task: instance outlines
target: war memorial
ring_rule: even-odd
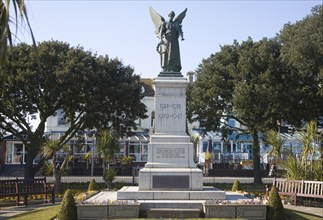
[[[202,171],[198,169],[193,161],[193,145],[190,141],[190,138],[186,132],[186,88],[189,82],[181,74],[181,64],[178,37],[183,38],[183,33],[181,28],[181,24],[186,14],[186,9],[174,19],[174,12],[169,13],[169,20],[167,21],[150,7],[150,13],[156,28],[156,34],[161,41],[156,48],[160,54],[162,70],[158,76],[153,82],[155,90],[155,107],[156,111],[155,130],[151,136],[148,148],[148,161],[145,166],[139,173],[139,187],[125,187],[118,192],[118,199],[151,200],[152,204],[156,200],[195,200],[216,198],[221,199],[225,199],[225,193],[214,189],[203,187],[203,178]]]
[[[186,89],[189,81],[181,73],[181,65],[179,39],[183,40],[182,22],[186,14],[187,8],[176,17],[173,11],[168,15],[167,21],[153,9],[149,8],[150,14],[156,29],[156,34],[160,41],[157,45],[157,51],[160,55],[161,71],[153,81],[155,92],[155,127],[148,146],[148,161],[139,172],[139,181],[138,186],[126,186],[115,192],[103,191],[90,198],[85,205],[78,205],[78,219],[129,218],[139,217],[139,212],[144,213],[144,217],[153,218],[199,218],[204,211],[207,217],[237,217],[237,212],[249,215],[253,215],[258,219],[266,219],[266,207],[253,207],[246,213],[234,206],[222,207],[211,210],[205,210],[207,201],[221,201],[233,199],[249,199],[241,195],[225,192],[212,187],[204,187],[202,170],[197,167],[193,160],[193,146],[186,131]]]

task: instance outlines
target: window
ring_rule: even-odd
[[[135,162],[146,162],[147,160],[148,147],[148,143],[146,142],[130,142],[129,145],[129,154],[127,154],[131,157],[133,157]]]
[[[23,144],[18,142],[7,142],[6,151],[6,163],[9,164],[23,164],[26,162],[25,159],[25,149]]]
[[[64,126],[66,125],[66,121],[65,114],[63,110],[58,110],[57,113],[57,125],[60,126]]]

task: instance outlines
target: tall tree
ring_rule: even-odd
[[[255,183],[260,183],[259,133],[271,129],[277,130],[277,121],[284,120],[295,126],[300,126],[303,122],[322,116],[321,108],[323,100],[322,95],[323,56],[322,31],[322,6],[317,6],[313,8],[312,14],[294,25],[287,24],[279,35],[277,39],[264,39],[258,42],[253,42],[251,38],[240,45],[236,42],[232,45],[221,46],[221,51],[204,60],[197,70],[197,79],[188,90],[188,117],[192,120],[206,120],[203,124],[207,130],[217,130],[222,125],[229,127],[225,122],[230,118],[236,119],[243,127],[248,128],[243,132],[251,132],[253,139],[253,158]]]
[[[288,82],[293,84],[293,89],[288,92],[295,93],[291,109],[296,109],[299,111],[290,111],[295,113],[294,118],[297,118],[300,114],[304,117],[302,121],[308,122],[313,120],[318,122],[319,126],[323,126],[322,116],[323,96],[323,27],[323,4],[313,7],[311,13],[303,19],[293,24],[289,23],[285,25],[278,36],[283,46],[281,56],[283,61],[289,66],[295,80]],[[322,162],[323,160],[323,141],[320,147]]]
[[[197,80],[189,90],[188,97],[188,116],[193,119],[207,119],[205,124],[207,130],[213,130],[217,129],[221,126],[230,127],[224,119],[228,119],[232,118],[238,121],[243,126],[230,128],[247,133],[251,133],[253,138],[253,151],[254,183],[261,183],[260,166],[259,133],[271,128],[277,127],[277,120],[281,119],[282,115],[283,101],[287,99],[283,93],[284,83],[282,66],[279,59],[280,51],[280,44],[274,39],[264,39],[256,43],[250,38],[240,44],[236,42],[232,45],[222,47],[220,51],[203,62],[198,71],[198,75]]]
[[[282,45],[281,54],[282,61],[288,65],[294,80],[288,82],[293,85],[288,87],[293,88],[289,92],[294,94],[292,109],[301,109],[302,111],[303,120],[307,122],[313,120],[317,120],[319,116],[322,116],[323,96],[323,26],[323,4],[312,7],[312,13],[294,24],[289,23],[285,25],[278,36]],[[298,120],[299,111],[295,111],[295,118]]]
[[[145,106],[141,102],[143,95],[141,91],[140,77],[133,74],[133,68],[124,65],[121,61],[107,57],[97,57],[79,47],[71,47],[66,43],[51,41],[39,44],[37,55],[30,45],[22,44],[12,48],[13,61],[9,62],[5,71],[0,74],[0,123],[0,128],[14,135],[23,141],[27,151],[26,156],[25,178],[33,178],[35,173],[42,165],[43,157],[38,165],[33,165],[33,161],[42,149],[45,126],[46,120],[51,116],[55,115],[58,110],[63,110],[69,127],[67,131],[61,137],[57,145],[62,146],[80,130],[88,128],[112,127],[121,135],[129,133],[131,129],[136,127],[135,119],[145,118]],[[31,121],[39,116],[39,124],[34,129],[31,125]],[[22,133],[28,136],[28,140],[23,138]],[[38,71],[40,66],[42,71]]]

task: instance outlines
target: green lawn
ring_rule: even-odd
[[[35,220],[49,220],[58,214],[58,212],[60,207],[61,206],[57,205],[55,206],[47,207],[39,210],[19,215],[15,217],[9,218],[11,220],[24,220],[28,219]],[[285,215],[287,220],[308,220],[306,219],[315,220],[321,220],[322,218],[307,214],[299,212],[293,210],[285,209]],[[216,218],[211,218],[214,219]]]
[[[44,208],[34,211],[19,215],[9,218],[11,220],[32,220],[49,220],[57,215],[59,211],[60,205],[54,205],[56,206],[52,206]]]

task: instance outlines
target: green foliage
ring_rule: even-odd
[[[268,206],[267,219],[270,220],[284,220],[285,218],[284,212],[284,208],[280,197],[278,193],[277,188],[274,186],[272,186],[272,188],[270,192],[269,193]]]
[[[278,37],[280,41],[283,45],[281,55],[282,60],[289,68],[292,71],[293,79],[286,83],[286,92],[289,92],[293,97],[291,104],[288,109],[295,109],[291,113],[297,118],[298,118],[297,114],[301,114],[305,121],[313,120],[322,114],[323,98],[323,89],[322,85],[323,75],[323,64],[322,60],[323,54],[323,18],[323,5],[321,4],[313,7],[311,14],[293,24],[289,23],[285,25]],[[288,121],[292,121],[291,117]]]
[[[205,158],[206,160],[210,160],[212,157],[213,156],[212,153],[208,152],[205,152]]]
[[[268,144],[272,146],[272,148],[269,152],[268,155],[272,156],[275,158],[280,158],[281,151],[282,147],[286,141],[287,140],[283,138],[280,133],[275,130],[272,129],[265,133],[264,138],[264,143]]]
[[[323,78],[323,66],[322,59],[323,55],[322,32],[322,6],[318,6],[313,9],[313,14],[294,25],[287,24],[277,38],[271,39],[264,38],[256,43],[251,38],[241,43],[235,42],[231,45],[222,46],[220,51],[203,60],[197,71],[197,80],[187,89],[187,116],[190,121],[202,120],[206,131],[217,131],[221,126],[252,134],[254,142],[253,149],[255,180],[260,180],[260,166],[258,133],[277,128],[277,121],[283,119],[295,126],[300,126],[303,122],[320,116],[323,103],[323,87],[321,86]],[[236,120],[247,129],[239,127],[232,128],[229,124],[222,120],[223,118]]]
[[[37,53],[28,44],[20,44],[14,47],[10,51],[13,58],[3,70],[0,75],[0,95],[1,99],[0,106],[1,111],[0,118],[0,129],[11,133],[24,142],[28,156],[26,160],[25,178],[32,178],[38,169],[32,167],[33,161],[40,151],[43,145],[43,138],[46,120],[60,111],[64,112],[66,122],[70,127],[60,138],[58,145],[62,147],[65,142],[79,130],[95,128],[100,129],[109,125],[113,130],[117,130],[120,136],[131,133],[132,129],[136,129],[136,119],[145,118],[146,106],[140,101],[143,97],[141,90],[140,76],[134,74],[134,70],[129,66],[125,66],[120,60],[102,56],[98,57],[80,47],[70,47],[69,44],[57,41],[49,41],[38,44]],[[39,122],[37,127],[31,128],[32,123],[38,116]],[[29,142],[21,135],[27,135]]]
[[[54,166],[53,163],[49,162],[50,161],[45,161],[43,166],[42,168],[42,172],[46,175],[48,176],[53,175]]]
[[[105,169],[103,176],[103,178],[105,182],[106,183],[108,188],[111,189],[113,188],[113,181],[117,173],[115,170],[116,169],[111,168],[106,170]]]
[[[323,176],[322,163],[322,159],[320,160],[313,161],[313,179],[317,181],[323,181]]]
[[[105,162],[112,162],[112,161],[114,158],[114,154],[119,150],[120,146],[118,141],[119,141],[118,135],[116,133],[106,129],[102,129],[104,130],[99,131],[97,135],[96,146],[96,150],[97,152]]]
[[[314,150],[315,145],[318,141],[318,134],[317,136],[318,131],[317,126],[317,122],[315,121],[310,121],[309,123],[308,121],[306,128],[306,132],[302,132],[301,135],[301,141],[303,145],[302,154],[302,163],[305,164],[306,164],[308,157],[309,156],[313,156],[315,149]]]
[[[57,219],[60,220],[76,220],[77,218],[77,212],[74,198],[70,190],[67,190],[64,195],[64,197],[61,204],[60,210],[57,216]]]
[[[95,180],[96,179],[91,179],[91,180],[88,187],[88,191],[92,191],[97,190],[98,186],[97,188],[97,184]]]
[[[8,44],[12,47],[13,43],[12,37],[17,33],[12,34],[11,29],[13,27],[15,27],[17,32],[19,28],[25,29],[25,25],[20,27],[20,22],[26,21],[28,29],[34,45],[35,46],[36,44],[32,30],[30,25],[26,8],[25,1],[23,0],[16,0],[8,1],[1,0],[0,3],[0,49],[1,47],[0,54],[0,69],[7,64],[8,54]]]
[[[235,192],[238,191],[242,191],[242,188],[239,180],[235,180],[233,185],[231,191]]]
[[[293,179],[316,180],[322,180],[322,165],[321,160],[313,160],[315,150],[315,146],[319,143],[319,137],[317,127],[317,121],[312,121],[307,124],[305,133],[304,130],[301,134],[301,141],[303,144],[303,148],[300,160],[293,155],[291,153],[283,163],[284,168],[286,169],[286,179]],[[312,158],[309,162],[308,158]]]
[[[131,163],[134,159],[133,157],[129,156],[126,156],[122,157],[120,162],[121,162],[122,165],[130,165]]]
[[[291,154],[289,154],[286,160],[283,161],[283,166],[286,171],[285,177],[288,179],[299,180],[304,178],[305,172],[304,168],[301,162],[301,161],[298,160],[295,155]]]

